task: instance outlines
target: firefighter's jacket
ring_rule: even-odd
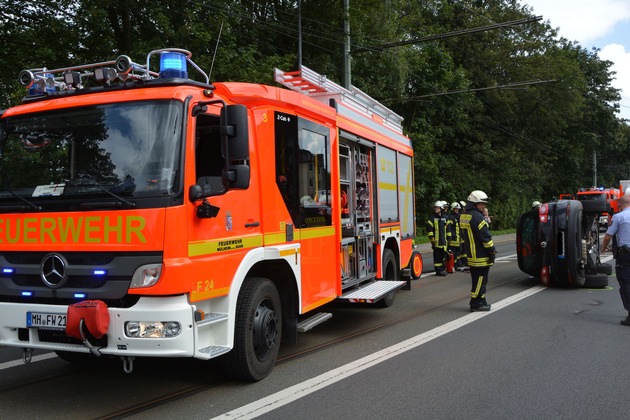
[[[483,213],[473,206],[460,216],[460,226],[464,242],[464,249],[468,259],[468,265],[472,267],[478,267],[491,266],[494,260],[489,257],[497,252],[495,248],[488,224],[485,220]]]
[[[460,225],[459,221],[460,215],[452,213],[447,216],[447,229],[450,234],[450,237],[447,244],[451,247],[455,247],[458,248],[461,244]]]
[[[443,213],[437,214],[434,213],[429,219],[427,225],[427,231],[429,239],[433,247],[438,248],[442,248],[446,250],[450,237],[450,233],[447,229],[447,216],[442,214]]]

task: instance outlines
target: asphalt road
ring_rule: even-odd
[[[330,305],[333,319],[298,337],[298,345],[283,346],[278,364],[268,379],[249,385],[224,379],[215,363],[192,360],[139,360],[133,374],[125,374],[117,361],[96,367],[78,367],[46,355],[28,365],[13,362],[21,356],[15,349],[0,348],[0,417],[5,418],[62,418],[207,419],[211,418],[372,419],[510,419],[519,418],[548,419],[626,419],[630,403],[625,397],[630,368],[624,363],[630,343],[630,328],[618,324],[625,316],[613,275],[610,288],[595,290],[546,289],[517,269],[513,237],[496,237],[500,257],[491,271],[488,301],[494,306],[490,313],[469,313],[467,308],[470,279],[468,273],[455,273],[444,278],[428,274],[412,282],[412,291],[400,291],[392,308],[350,305]]]

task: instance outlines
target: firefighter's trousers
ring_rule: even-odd
[[[445,247],[441,247],[435,246],[433,249],[433,257],[434,267],[436,272],[440,272],[445,271],[445,263],[448,253]]]
[[[488,281],[490,266],[478,267],[474,267],[470,266],[470,271],[472,283],[470,306],[478,306],[483,304],[487,304],[485,297],[486,289]]]

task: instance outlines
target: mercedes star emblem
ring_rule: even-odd
[[[41,268],[41,277],[46,286],[53,288],[59,288],[67,281],[67,262],[60,254],[48,254],[42,259]]]

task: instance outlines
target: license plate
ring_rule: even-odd
[[[66,328],[67,314],[51,313],[45,313],[27,312],[26,326],[30,328],[37,328],[48,329],[63,330]]]

